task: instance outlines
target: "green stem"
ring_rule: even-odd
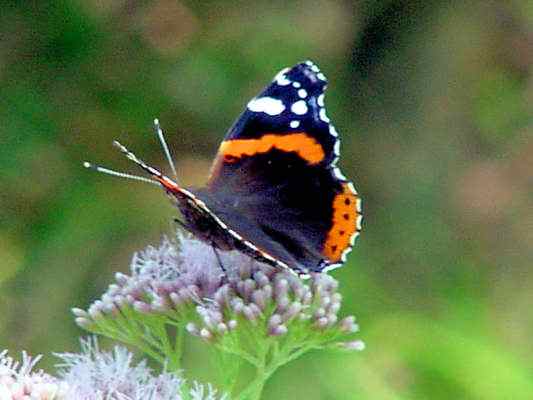
[[[184,400],[192,400],[190,392],[190,388],[187,381],[183,380],[181,385],[180,386],[180,390],[181,398]]]
[[[166,354],[168,358],[167,365],[168,370],[172,372],[180,371],[181,367],[181,360],[183,355],[182,353],[183,349],[184,333],[184,326],[176,326],[176,330],[174,344],[173,349],[171,345],[170,351]]]
[[[253,381],[239,394],[238,399],[243,400],[259,400],[261,397],[262,391],[266,382],[268,378],[265,373],[265,366],[256,369],[256,375]]]
[[[238,349],[233,349],[229,347],[223,346],[218,346],[219,349],[223,352],[225,352],[241,358],[257,368],[259,368],[261,363],[256,358],[249,354],[245,352]]]
[[[282,366],[298,358],[314,348],[315,346],[312,345],[303,347],[297,350],[290,351],[280,351],[276,342],[273,347],[268,349],[263,355],[261,364],[256,365],[256,375],[253,381],[242,391],[238,397],[239,400],[259,400],[265,385],[269,378]],[[272,356],[268,364],[265,362],[268,352],[272,352]]]
[[[229,394],[233,393],[237,384],[237,380],[242,367],[242,360],[238,359],[236,359],[236,365],[234,369],[234,371],[232,375],[226,384],[226,389]]]
[[[267,365],[267,359],[268,355],[271,351],[271,346],[267,345],[262,349],[258,352],[257,361],[254,365],[256,369],[255,377],[252,381],[239,395],[238,399],[243,400],[260,400],[262,392],[267,379],[273,373],[267,373],[268,368]]]

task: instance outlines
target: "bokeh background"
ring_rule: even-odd
[[[265,399],[532,399],[533,389],[533,4],[530,0],[490,1],[247,1],[143,1],[60,0],[1,2],[0,30],[0,347],[47,354],[41,366],[48,369],[55,363],[51,351],[77,351],[80,332],[69,312],[71,306],[85,307],[103,292],[116,271],[127,271],[131,254],[174,230],[171,220],[176,213],[158,189],[84,170],[80,162],[89,159],[120,170],[137,171],[110,144],[117,137],[155,165],[167,166],[153,134],[150,121],[159,116],[176,158],[181,182],[202,185],[219,141],[249,99],[265,86],[279,69],[309,58],[317,62],[330,81],[326,98],[329,114],[342,136],[342,171],[354,180],[364,199],[364,231],[345,268],[333,272],[341,280],[346,312],[357,314],[368,350],[356,355],[312,353],[280,371],[267,386]],[[192,351],[188,358],[200,379],[211,379],[203,358]]]

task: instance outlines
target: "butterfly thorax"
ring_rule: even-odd
[[[209,211],[206,207],[202,200],[198,199],[194,193],[195,189],[188,189],[183,192],[173,193],[175,192],[167,192],[171,200],[178,208],[184,220],[183,225],[193,235],[204,242],[224,251],[234,250],[236,248],[234,239],[226,231]]]

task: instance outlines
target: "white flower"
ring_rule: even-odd
[[[0,400],[182,400],[185,391],[188,398],[195,400],[225,400],[225,396],[220,397],[210,385],[205,387],[195,382],[189,389],[182,378],[175,374],[166,372],[155,376],[144,360],[134,364],[132,353],[123,347],[118,346],[111,352],[100,351],[96,339],[82,340],[82,352],[78,354],[68,353],[57,355],[62,361],[59,367],[58,378],[40,371],[34,371],[36,363],[40,360],[40,356],[33,358],[24,352],[20,363],[9,357],[7,351],[0,352]]]
[[[27,399],[36,400],[67,400],[68,385],[54,377],[41,371],[33,371],[34,367],[41,357],[39,356],[33,358],[23,351],[22,360],[20,363],[9,357],[7,351],[5,350],[0,353],[0,400],[23,400]]]
[[[70,353],[56,354],[63,361],[59,366],[59,375],[69,388],[69,399],[86,400],[181,400],[184,387],[184,380],[176,374],[165,372],[155,376],[144,360],[134,363],[132,354],[125,347],[115,346],[112,352],[105,352],[100,350],[96,339],[81,340],[82,349],[81,353]],[[206,390],[196,382],[188,394],[195,400],[217,400],[216,391],[210,387]]]

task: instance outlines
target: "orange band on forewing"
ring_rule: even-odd
[[[352,235],[357,231],[357,219],[359,215],[356,202],[360,198],[350,190],[348,184],[343,183],[343,192],[336,195],[333,204],[333,224],[327,236],[322,252],[331,262],[337,262],[341,260],[343,251],[351,246],[350,240]]]
[[[273,149],[275,149],[286,152],[294,152],[311,164],[315,164],[320,162],[325,158],[325,153],[321,145],[312,137],[304,133],[296,133],[283,135],[273,134],[266,134],[257,139],[240,139],[228,140],[221,143],[219,152],[223,157],[225,162],[235,162],[236,160],[245,156],[252,156],[258,153],[265,153]]]

